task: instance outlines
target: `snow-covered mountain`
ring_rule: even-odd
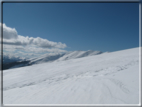
[[[8,69],[14,66],[18,65],[17,68],[19,66],[20,68],[19,64],[27,62],[26,60],[28,59],[21,57],[13,55],[7,54],[3,54],[2,58],[3,56],[3,63],[2,64],[3,68],[1,69],[5,70],[3,69]],[[1,59],[1,54],[0,56],[0,61]],[[1,64],[1,60],[0,62]]]
[[[75,51],[64,53],[60,54],[62,53],[56,54],[46,54],[42,56],[35,58],[29,59],[29,64],[37,64],[47,62],[51,62],[56,60],[57,61],[61,61],[66,60],[79,58],[89,56],[100,54],[103,52],[99,51],[94,51],[91,50],[87,51]]]
[[[72,59],[60,61],[54,61],[50,63],[43,63],[20,68],[11,69],[7,70],[4,70],[3,75],[3,99],[4,105],[9,104],[67,104],[127,104],[131,104],[138,105],[140,101],[139,98],[140,93],[139,82],[140,77],[139,64],[139,48],[130,49],[114,52],[106,53],[79,58]]]
[[[90,50],[86,51],[75,51],[67,53],[63,56],[58,59],[58,61],[68,60],[71,59],[80,58],[88,56],[97,55],[103,53],[100,51],[95,51]]]
[[[88,56],[97,55],[103,53],[100,51],[94,51],[88,50],[90,51],[74,51],[66,53],[60,53],[54,54],[56,53],[52,54],[46,54],[38,57],[25,60],[18,62],[16,62],[5,64],[3,68],[7,69],[12,68],[16,68],[20,67],[27,66],[35,64],[45,63],[46,62],[61,61],[66,60],[79,58]],[[17,60],[18,61],[19,61],[18,57]],[[16,58],[15,59],[16,61]]]
[[[34,58],[27,60],[30,62],[28,64],[32,65],[35,64],[43,63],[47,62],[51,62],[56,60],[64,55],[65,55],[65,53],[61,54],[62,53],[59,53],[55,54],[46,54],[39,57]]]

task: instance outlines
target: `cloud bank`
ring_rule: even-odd
[[[18,34],[15,28],[13,28],[7,27],[4,23],[3,26],[3,44],[14,45],[33,45],[43,48],[65,48],[66,46],[67,45],[60,42],[56,42],[50,41],[46,39],[43,39],[39,37],[35,38],[26,36],[27,37],[19,35]],[[1,23],[0,26],[1,28]]]
[[[7,24],[3,24],[3,44],[4,48],[3,49],[7,51],[11,50],[11,52],[13,51],[20,50],[28,52],[33,52],[37,53],[46,52],[55,52],[53,53],[58,52],[58,53],[63,52],[67,52],[64,50],[63,49],[67,47],[65,43],[57,42],[49,41],[49,40],[38,37],[34,38],[35,37],[24,36],[18,35],[18,33],[15,28],[12,28],[5,25]],[[0,22],[0,29],[2,24]],[[0,32],[1,34],[1,30]]]

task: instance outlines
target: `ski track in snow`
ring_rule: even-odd
[[[73,59],[66,61],[56,62],[45,64],[41,64],[34,66],[34,65],[30,67],[18,68],[14,70],[4,70],[4,88],[3,86],[4,93],[4,104],[138,104],[139,100],[138,99],[139,92],[138,85],[139,80],[138,67],[139,63],[138,54],[138,47],[133,49],[104,54],[96,56],[92,56],[78,59]],[[87,59],[90,62],[86,62]],[[14,76],[11,79],[10,76]]]
[[[43,82],[48,81],[49,84],[52,83],[65,80],[69,78],[74,77],[78,78],[79,77],[85,77],[83,76],[88,77],[86,76],[90,77],[95,76],[100,76],[112,74],[119,71],[126,69],[130,66],[131,67],[133,65],[138,63],[138,61],[134,61],[136,62],[132,62],[127,64],[123,66],[110,67],[98,70],[92,72],[86,71],[88,72],[83,72],[75,76],[66,75],[62,74],[57,76],[54,76],[50,78],[46,78],[42,80],[36,82],[32,82],[25,84],[20,85],[19,88],[20,88],[33,85]],[[17,84],[15,84],[10,87],[4,87],[3,89],[4,91],[7,90],[15,88],[17,88]],[[112,80],[115,81],[117,80]],[[90,74],[91,72],[91,76]]]

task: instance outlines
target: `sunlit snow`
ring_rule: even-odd
[[[56,62],[38,64],[30,66],[12,69],[6,70],[3,71],[3,98],[4,104],[138,104],[139,102],[139,48],[130,49],[119,51],[84,57],[75,59],[71,59],[63,61],[54,61]]]

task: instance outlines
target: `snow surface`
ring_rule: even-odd
[[[139,104],[139,48],[130,49],[114,52],[101,54],[99,55],[83,57],[84,58],[72,59],[63,61],[39,64],[25,67],[6,70],[3,71],[3,80],[4,78],[3,85],[4,85],[3,90],[3,98],[4,104]]]

